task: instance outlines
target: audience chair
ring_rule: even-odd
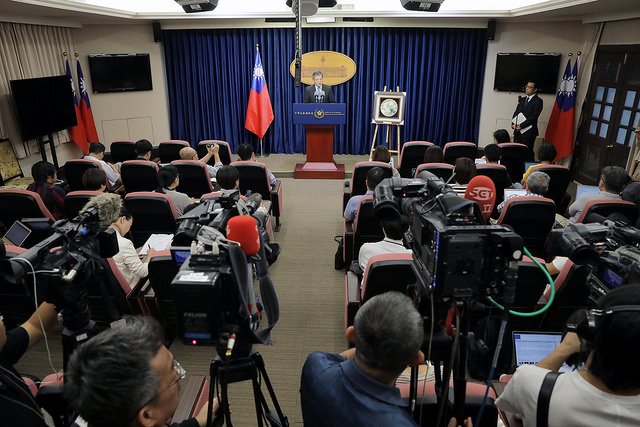
[[[3,316],[4,323],[7,330],[10,330],[24,323],[34,313],[35,309],[34,299],[26,290],[24,286],[12,286],[7,283],[0,283],[0,312]],[[25,248],[9,245],[5,245],[7,258],[12,258],[24,252]]]
[[[568,205],[568,202],[570,198],[566,193],[570,180],[570,172],[567,167],[559,165],[541,165],[533,166],[531,172],[537,171],[546,173],[550,178],[549,187],[545,197],[552,199],[555,202],[558,213],[564,213]]]
[[[197,150],[198,158],[204,157],[207,153],[207,144],[216,143],[219,147],[219,153],[220,160],[223,165],[227,165],[231,164],[232,160],[232,155],[229,143],[221,140],[204,140],[199,142],[197,146]],[[215,160],[213,155],[208,162],[209,165],[214,166],[215,164]]]
[[[90,168],[94,168],[103,169],[101,163],[95,160],[89,159],[71,159],[66,162],[64,166],[66,179],[69,185],[70,191],[74,191],[85,190],[85,189],[82,183],[82,177],[85,171]],[[106,183],[108,191],[111,187],[108,179]]]
[[[240,184],[239,188],[242,195],[246,195],[248,191],[261,194],[266,207],[276,219],[276,226],[274,231],[278,232],[280,229],[280,217],[282,213],[283,205],[283,195],[282,184],[280,180],[276,180],[276,184],[272,187],[270,184],[266,166],[261,163],[253,161],[237,161],[230,164],[236,167],[239,173]],[[267,208],[267,202],[271,202],[271,207]]]
[[[181,140],[168,140],[160,142],[158,149],[160,159],[160,163],[164,164],[168,164],[175,160],[180,160],[180,156],[179,153],[182,148],[189,147],[190,145],[187,141]]]
[[[403,144],[399,158],[398,169],[402,178],[411,178],[414,174],[414,170],[419,165],[423,163],[426,150],[434,144],[426,141],[408,141]]]
[[[170,165],[176,166],[180,177],[178,186],[176,190],[194,198],[199,198],[204,194],[212,192],[213,188],[206,165],[198,160],[173,160]]]
[[[141,160],[130,160],[124,162],[121,166],[121,177],[126,193],[138,192],[141,191],[152,191],[156,189],[159,184],[157,179],[157,175],[159,168],[157,163],[151,161]]]
[[[469,142],[450,142],[445,145],[443,150],[444,160],[445,162],[454,165],[457,158],[466,157],[470,159],[475,161],[477,154],[477,148],[476,144]]]
[[[503,143],[499,145],[502,153],[501,164],[506,167],[512,182],[521,182],[525,169],[525,164],[528,154],[528,148],[525,144],[515,143]]]
[[[148,278],[153,290],[153,295],[146,298],[148,308],[152,316],[156,318],[163,324],[165,331],[165,339],[170,342],[174,339],[177,333],[177,318],[176,299],[171,284],[173,279],[179,270],[179,266],[172,258],[170,251],[165,250],[155,252],[150,259],[148,267]]]
[[[453,165],[446,163],[421,163],[416,169],[414,177],[417,178],[420,173],[424,171],[427,171],[432,173],[446,182],[451,178],[454,169]]]
[[[352,260],[358,260],[359,250],[363,243],[372,242],[376,242],[384,239],[384,234],[379,220],[375,213],[373,206],[373,195],[363,196],[360,202],[354,222],[344,222],[343,249],[343,255],[346,268],[348,269]]]
[[[103,281],[103,284],[96,283],[96,276],[92,277],[92,282],[86,285],[87,299],[88,306],[91,313],[91,319],[95,321],[97,325],[103,328],[109,327],[112,321],[120,319],[114,319],[110,313],[110,309],[115,307],[121,316],[128,314],[133,314],[127,302],[127,295],[131,292],[131,288],[125,279],[112,258],[105,259],[106,267],[103,276],[98,279]]]
[[[119,140],[117,141],[113,141],[110,146],[110,155],[113,163],[122,162],[136,159],[137,155],[135,151],[135,141],[131,140]]]
[[[504,165],[494,164],[476,164],[477,171],[477,175],[483,175],[489,177],[494,182],[496,193],[496,198],[492,217],[498,218],[499,214],[496,207],[503,202],[504,198],[505,182],[510,181],[510,177],[506,168]]]
[[[124,202],[125,205],[133,217],[133,223],[131,229],[134,246],[141,247],[151,234],[174,234],[176,230],[176,223],[177,215],[171,199],[167,194],[151,192],[134,192],[126,195]]]
[[[623,216],[627,218],[629,224],[634,225],[638,217],[638,207],[633,203],[628,201],[618,200],[593,200],[586,203],[585,207],[576,219],[575,223],[581,223],[598,222],[593,216],[605,217],[605,218],[614,213],[622,214]]]
[[[91,198],[105,193],[99,191],[83,190],[79,191],[74,191],[67,194],[64,203],[64,207],[68,218],[72,219],[76,217],[86,204]]]
[[[344,212],[349,199],[353,196],[358,195],[362,195],[367,192],[366,181],[367,172],[374,167],[378,167],[383,170],[385,178],[391,178],[393,174],[393,169],[389,163],[374,161],[366,161],[364,162],[359,162],[354,165],[351,182],[345,181],[344,186],[342,212]]]
[[[496,223],[510,225],[516,233],[520,235],[523,239],[525,247],[535,256],[545,257],[545,253],[544,249],[547,238],[555,222],[556,207],[554,202],[550,199],[538,197],[519,197],[508,199]]]
[[[44,204],[39,194],[28,190],[8,189],[4,190],[0,190],[0,220],[7,230],[16,221],[25,218],[47,218],[55,222],[55,218],[53,216]]]

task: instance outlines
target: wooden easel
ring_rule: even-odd
[[[385,141],[391,154],[399,155],[400,129],[399,124],[392,123],[388,122],[383,122],[381,123],[376,123],[372,142],[370,152],[370,157],[371,159],[375,146],[377,137],[378,129],[380,125],[387,125],[387,131]],[[397,144],[398,148],[393,151],[392,147],[390,127],[395,126],[397,131]],[[383,89],[383,93],[387,91],[387,86],[385,85]],[[397,86],[396,91],[400,92],[399,86]]]

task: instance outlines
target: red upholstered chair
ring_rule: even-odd
[[[157,179],[157,175],[159,168],[157,163],[151,161],[141,160],[130,160],[125,162],[120,166],[121,178],[126,192],[129,193],[141,191],[152,191],[156,189],[159,184]]]
[[[174,206],[170,197],[163,193],[149,192],[134,192],[126,195],[124,202],[125,205],[133,217],[133,223],[131,229],[134,246],[141,247],[151,234],[174,234],[176,230],[176,223],[177,215]]]
[[[66,162],[64,166],[65,174],[66,179],[69,185],[70,191],[76,191],[85,189],[82,183],[82,177],[85,171],[90,168],[97,168],[103,170],[102,164],[96,160],[88,159],[71,159]],[[111,185],[107,179],[107,189],[111,191]]]
[[[515,197],[507,200],[502,211],[497,223],[509,225],[523,238],[524,246],[530,251],[532,255],[544,257],[545,255],[544,247],[548,236],[555,222],[556,207],[554,202],[550,199],[539,197]]]
[[[426,141],[407,141],[402,146],[402,147],[399,159],[398,169],[402,178],[411,178],[414,174],[414,169],[423,163],[425,153],[428,148],[434,144]]]
[[[112,142],[109,149],[111,158],[113,163],[122,162],[136,159],[137,155],[135,151],[135,141],[131,140],[120,140]]]
[[[69,219],[74,219],[90,199],[92,198],[105,193],[99,191],[83,190],[78,191],[74,191],[67,194],[64,203],[65,211]]]
[[[165,331],[165,339],[170,342],[174,339],[177,333],[177,319],[176,298],[170,284],[180,268],[173,259],[169,250],[155,252],[150,259],[148,269],[148,278],[153,290],[153,295],[146,298],[147,306],[151,315],[159,320],[163,324]]]
[[[555,201],[558,213],[563,213],[568,205],[569,197],[566,193],[570,180],[570,173],[567,167],[559,165],[545,165],[542,164],[534,166],[531,170],[531,172],[537,171],[546,173],[550,178],[549,187],[545,196]]]
[[[276,218],[276,226],[274,231],[280,231],[280,218],[283,208],[283,192],[281,180],[276,180],[276,184],[272,187],[270,184],[266,166],[261,163],[253,161],[238,161],[230,163],[239,171],[240,191],[241,194],[246,195],[249,190],[253,193],[260,193],[267,208],[267,202],[271,202],[270,213]]]
[[[453,165],[446,163],[421,163],[416,169],[414,177],[417,178],[420,173],[424,171],[427,171],[432,173],[446,182],[450,179],[453,173]]]
[[[176,166],[180,177],[178,186],[176,190],[186,194],[191,197],[200,198],[203,194],[210,193],[213,189],[207,168],[205,164],[197,160],[173,160],[170,165]]]
[[[198,158],[204,157],[207,153],[207,144],[217,143],[219,147],[219,152],[220,160],[223,165],[229,165],[232,161],[232,155],[229,143],[225,141],[219,140],[203,140],[198,143],[196,150],[197,150]],[[212,156],[208,163],[209,165],[214,166],[215,160]]]
[[[169,140],[160,142],[158,149],[161,164],[166,164],[170,163],[175,160],[180,160],[179,152],[182,148],[190,146],[189,142],[182,140]]]
[[[14,222],[23,218],[47,218],[53,221],[56,220],[44,204],[39,194],[28,190],[8,189],[4,190],[0,190],[0,220],[7,230]]]
[[[367,190],[366,183],[366,178],[368,171],[374,167],[379,167],[383,170],[385,178],[391,178],[393,174],[393,170],[390,164],[376,161],[367,161],[363,162],[359,162],[354,165],[351,182],[345,181],[343,196],[342,213],[344,210],[348,201],[352,196],[365,194]]]
[[[578,223],[594,222],[588,217],[593,214],[606,217],[614,213],[622,214],[624,216],[628,219],[628,223],[632,225],[635,224],[638,217],[638,207],[633,203],[628,201],[618,200],[592,200],[587,203],[575,222]]]
[[[473,143],[469,142],[450,142],[444,145],[443,153],[445,162],[454,165],[457,158],[464,157],[470,158],[471,160],[475,160],[477,153],[477,145]]]
[[[520,182],[525,171],[525,163],[528,153],[528,148],[526,145],[518,143],[501,143],[499,146],[502,153],[501,164],[506,167],[512,182]]]

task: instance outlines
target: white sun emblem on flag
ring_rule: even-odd
[[[79,80],[80,90],[82,94],[87,93],[85,81],[84,77]]]
[[[262,68],[263,67],[255,67],[254,70],[254,76],[258,78],[262,78],[264,76],[264,72]]]
[[[567,95],[571,96],[575,90],[575,80],[574,76],[570,76],[568,79],[562,81],[560,87],[560,91],[564,94],[562,95]]]

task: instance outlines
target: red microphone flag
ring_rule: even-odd
[[[465,193],[464,198],[477,202],[481,208],[483,216],[487,221],[493,210],[496,198],[496,192],[495,185],[489,177],[481,175],[473,177],[467,186]]]
[[[572,154],[574,141],[575,111],[575,100],[577,85],[577,78],[579,59],[578,57],[571,72],[571,68],[570,59],[568,60],[561,84],[557,94],[556,101],[554,105],[545,135],[545,140],[551,143],[555,146],[557,153],[556,161]]]
[[[229,219],[227,223],[227,239],[233,241],[240,243],[241,249],[246,256],[252,256],[259,252],[260,248],[260,237],[256,221],[252,216],[245,215],[241,215]]]
[[[70,129],[70,134],[71,140],[79,146],[83,151],[86,155],[88,152],[88,145],[87,140],[86,133],[80,112],[75,86],[73,82],[73,78],[71,73],[68,58],[65,60],[66,64],[66,73],[69,77],[71,82],[71,88],[73,95],[75,111],[77,121],[77,125]]]
[[[99,141],[92,112],[85,81],[81,67],[80,62],[77,60],[77,72],[79,83],[81,99],[80,104],[80,109],[82,116],[87,136],[87,139],[90,143]]]
[[[256,48],[256,56],[246,117],[245,128],[255,134],[262,140],[267,130],[274,118],[274,115],[270,99],[263,68],[258,48]]]

